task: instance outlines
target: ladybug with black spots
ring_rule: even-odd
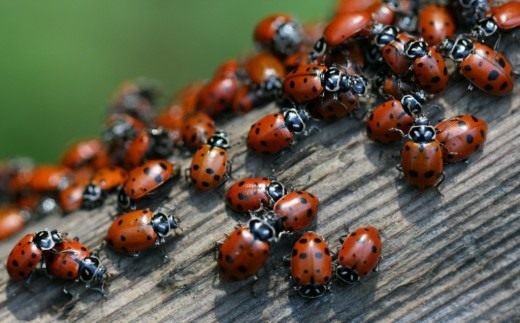
[[[331,280],[333,276],[333,268],[332,255],[326,242],[321,236],[314,232],[307,232],[294,244],[291,257],[291,276],[296,284],[295,289],[301,297],[312,299],[323,296],[330,288]]]
[[[402,76],[409,73],[411,63],[410,58],[405,51],[405,45],[415,40],[414,37],[404,32],[400,32],[398,28],[393,26],[383,26],[377,25],[378,30],[375,39],[375,43],[378,48],[380,48],[381,56],[390,69],[399,76]]]
[[[14,246],[9,255],[7,260],[6,267],[10,278],[14,281],[28,280],[32,274],[42,262],[45,254],[52,251],[57,246],[63,242],[62,234],[56,230],[46,230],[41,232],[27,234]]]
[[[440,143],[436,140],[436,132],[434,128],[426,117],[421,116],[416,118],[414,124],[405,136],[406,140],[401,150],[401,169],[407,182],[413,186],[423,190],[431,187],[440,185],[444,178],[444,167],[442,147]],[[396,129],[396,131],[402,133],[401,131]]]
[[[444,150],[443,155],[444,161],[449,163],[467,160],[471,155],[483,147],[486,139],[488,127],[486,121],[478,118],[470,114],[460,115],[442,120],[435,127],[437,140],[441,143]]]
[[[86,188],[89,183],[89,180],[84,179],[80,180],[77,180],[73,183],[64,189],[59,191],[58,196],[58,202],[61,209],[65,214],[70,213],[81,208],[83,203],[83,194]]]
[[[421,8],[418,18],[418,29],[421,35],[427,43],[431,46],[437,45],[447,38],[451,38],[456,33],[456,22],[454,14],[447,6],[436,4],[429,4]]]
[[[447,88],[449,77],[448,70],[445,63],[445,60],[435,47],[429,47],[425,41],[411,41],[405,45],[405,51],[407,56],[413,60],[412,67],[414,78],[422,89],[431,94],[437,94]]]
[[[465,36],[460,36],[453,40],[445,39],[440,46],[441,50],[446,52],[449,58],[460,64],[459,72],[476,87],[489,94],[499,96],[506,95],[512,92],[514,83],[514,75],[512,65],[502,53],[495,50],[482,43],[472,40]]]
[[[116,217],[112,223],[108,231],[105,239],[109,247],[119,253],[136,256],[141,252],[149,249],[155,246],[164,246],[166,235],[178,228],[178,220],[174,216],[174,210],[165,207],[161,207],[154,211],[147,209],[142,209],[129,212]]]
[[[287,191],[284,185],[278,181],[263,177],[265,178],[244,178],[236,182],[227,190],[225,198],[228,206],[235,211],[241,213],[245,213],[257,210],[263,207],[270,207],[283,196],[287,195]]]
[[[214,120],[208,115],[202,112],[196,112],[185,119],[183,128],[182,133],[183,142],[185,146],[191,149],[197,149],[204,145],[207,141],[214,133],[216,129]]]
[[[137,131],[135,138],[128,142],[123,159],[124,164],[126,168],[131,168],[139,166],[147,159],[162,158],[168,157],[173,151],[173,146],[174,142],[171,138],[170,133],[164,128],[159,127],[157,128],[144,129]]]
[[[220,131],[216,131],[213,136],[209,138],[207,143],[198,149],[193,156],[191,163],[191,167],[187,170],[189,174],[186,174],[189,178],[192,184],[200,191],[206,191],[217,187],[231,174],[231,162],[228,158],[229,139],[227,133]]]
[[[302,28],[298,22],[291,16],[284,14],[276,14],[267,17],[258,22],[254,30],[254,41],[261,47],[270,51],[276,55],[283,56],[289,55],[295,53],[299,48],[303,40],[303,33]]]
[[[491,8],[489,16],[477,22],[472,31],[472,35],[480,39],[484,39],[492,36],[499,31],[506,31],[514,29],[520,26],[520,2],[512,1]]]
[[[349,234],[343,242],[341,247],[337,255],[336,277],[340,280],[349,284],[354,283],[365,277],[369,273],[376,270],[381,258],[382,247],[382,243],[379,230],[371,226],[361,227]]]
[[[40,165],[32,169],[30,179],[28,183],[28,188],[34,191],[41,192],[53,192],[65,187],[69,185],[72,174],[70,170],[64,166],[56,165]]]
[[[260,218],[252,217],[247,226],[238,228],[228,236],[223,243],[217,244],[218,254],[217,261],[223,277],[226,279],[235,281],[239,280],[243,280],[255,275],[264,265],[271,249],[271,243],[277,240],[278,232],[271,225],[268,221]]]
[[[295,232],[303,230],[310,226],[317,216],[319,204],[319,199],[311,193],[303,191],[293,191],[285,195],[281,198],[273,205],[272,210],[274,217],[280,224],[279,226],[281,231],[290,232]]]
[[[76,169],[88,165],[96,169],[108,166],[111,162],[104,144],[99,140],[93,139],[91,140],[86,140],[80,141],[68,148],[62,159],[62,165],[72,169]]]
[[[89,183],[85,188],[83,192],[82,208],[91,209],[101,206],[106,198],[108,193],[112,192],[123,185],[129,176],[126,171],[119,167],[107,167],[99,170],[94,174]]]
[[[118,205],[121,210],[126,210],[135,209],[139,205],[147,202],[151,202],[151,199],[163,198],[167,196],[166,192],[171,188],[170,184],[174,178],[179,175],[178,167],[168,161],[159,159],[160,160],[151,160],[145,163],[141,166],[135,168],[129,172],[127,180],[119,191],[118,198]]]
[[[197,99],[197,110],[205,113],[212,117],[219,115],[231,107],[234,97],[239,89],[240,83],[236,77],[219,77],[211,80],[200,89]]]
[[[243,65],[243,69],[251,86],[252,87],[259,90],[262,96],[267,100],[277,99],[281,93],[283,79],[285,78],[286,74],[285,67],[281,61],[275,56],[267,52],[261,52],[257,54],[247,59],[247,60]]]

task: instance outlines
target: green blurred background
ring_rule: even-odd
[[[227,0],[223,1],[207,0],[176,1],[156,0],[88,0],[81,1],[59,0],[34,1],[28,0],[0,0],[0,91],[2,95],[0,111],[0,159],[16,156],[30,156],[40,162],[57,162],[64,149],[77,139],[96,136],[100,133],[108,98],[113,90],[122,80],[145,76],[159,81],[166,98],[187,83],[210,76],[217,65],[225,58],[242,56],[253,48],[251,37],[254,24],[268,13],[290,12],[303,21],[317,21],[330,15],[335,1],[267,0]]]

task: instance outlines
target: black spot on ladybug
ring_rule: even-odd
[[[245,181],[240,181],[238,184],[239,187],[242,187],[245,183]]]
[[[293,249],[292,254],[293,257],[297,255],[298,253],[297,249]]]
[[[263,140],[261,140],[260,143],[262,146],[267,146],[267,142]]]
[[[67,264],[67,260],[65,258],[62,262],[63,265],[66,265]]]
[[[418,66],[418,67],[422,68],[424,65],[425,64],[421,62],[417,64]]]
[[[426,172],[425,171],[424,176],[426,178],[430,178],[434,175],[434,171],[432,170],[430,170]]]
[[[36,253],[32,253],[31,256],[32,258],[36,258],[37,257]]]
[[[213,175],[214,171],[212,168],[207,168],[206,171],[206,173],[211,175],[212,173]]]
[[[304,253],[299,254],[299,259],[306,259],[307,257],[307,253],[303,252]]]
[[[305,244],[309,241],[305,238],[303,238],[299,240],[299,243],[301,244]]]
[[[14,267],[18,267],[19,265],[20,264],[16,261],[18,260],[14,260],[13,259],[12,264]]]
[[[119,227],[121,224],[122,226],[123,221],[121,218],[118,222]]]
[[[67,274],[68,277],[73,277],[73,273],[70,271],[68,271]]]
[[[150,241],[152,240],[152,236],[151,235],[147,235],[147,240]]]
[[[165,163],[161,162],[160,161],[159,165],[165,172],[167,169],[167,165]]]
[[[25,255],[25,251],[23,249],[21,252],[22,255]]]
[[[318,91],[318,90],[314,85],[312,88],[312,92],[317,93]]]
[[[373,253],[377,253],[377,249],[378,250],[376,246],[373,245],[371,250],[372,250]]]
[[[503,82],[500,87],[500,90],[505,90],[503,89],[507,88],[508,84],[508,82]]]
[[[258,134],[260,133],[260,129],[261,128],[257,127],[255,129],[255,134],[259,135]]]
[[[469,144],[473,143],[474,139],[472,135],[468,134],[466,137],[466,142]]]
[[[478,66],[481,67],[483,66],[483,60],[481,60],[478,62]]]
[[[407,145],[404,147],[406,151],[409,151],[410,149],[411,148]]]
[[[314,241],[314,242],[318,244],[322,242],[323,241],[319,238],[315,238]]]
[[[81,247],[81,250],[86,252],[87,250],[87,248],[85,247]]]
[[[308,203],[306,199],[302,197],[301,199],[300,197],[300,202],[303,204],[307,204]]]
[[[247,268],[245,266],[241,265],[238,267],[238,271],[242,273],[246,273],[247,272]]]
[[[499,75],[498,71],[494,70],[492,70],[488,75],[488,79],[489,81],[493,81],[497,79],[499,76]]]
[[[120,238],[121,241],[126,241],[126,237],[123,235],[121,235]]]
[[[225,259],[227,263],[232,264],[234,260],[232,256],[230,255],[226,255]]]
[[[501,56],[497,61],[500,66],[504,68],[506,66],[506,62],[505,61]]]
[[[408,173],[410,177],[414,177],[414,178],[418,177],[418,175],[417,171],[413,170],[410,170]]]
[[[484,87],[485,90],[487,91],[491,91],[493,90],[493,86],[490,84],[486,84]]]
[[[150,168],[149,167],[145,167],[143,170],[146,175],[149,175],[150,171]]]
[[[209,183],[205,181],[203,181],[202,184],[204,187],[209,187]]]
[[[213,177],[215,181],[220,181],[221,177],[218,175],[214,175],[214,177]]]
[[[313,212],[312,209],[308,209],[306,213],[307,218],[308,217],[312,217],[313,216]]]
[[[434,83],[438,83],[440,81],[440,77],[439,76],[435,76],[431,78],[431,82]]]
[[[246,198],[246,196],[241,192],[239,193],[238,194],[238,199],[241,200],[245,200]]]
[[[292,79],[289,84],[290,88],[293,89],[295,88],[295,83]]]

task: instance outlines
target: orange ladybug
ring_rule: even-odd
[[[186,118],[184,123],[184,127],[182,133],[183,142],[188,148],[197,149],[207,142],[208,139],[214,134],[215,130],[215,124],[212,118],[206,114],[201,112],[198,112]]]
[[[33,169],[31,178],[29,182],[29,188],[35,191],[44,192],[51,192],[67,186],[69,182],[71,174],[70,170],[63,166],[53,165],[40,165]]]
[[[245,213],[259,209],[263,206],[266,207],[270,207],[283,196],[287,195],[287,190],[283,184],[275,180],[263,177],[265,178],[244,178],[236,182],[227,190],[225,199],[228,206],[236,212]]]
[[[303,230],[305,229],[316,219],[319,205],[319,199],[314,195],[304,191],[294,191],[285,195],[274,204],[272,209],[276,218],[280,221],[282,230],[292,232]]]
[[[482,19],[476,23],[472,30],[472,35],[480,39],[490,37],[499,31],[505,31],[514,29],[520,26],[520,2],[516,1],[510,1],[497,6],[492,7],[487,18]]]
[[[163,128],[151,128],[147,129],[139,130],[136,135],[135,138],[130,141],[126,149],[126,153],[123,160],[127,168],[131,168],[139,166],[147,159],[168,157],[173,151],[173,141],[172,141],[169,133]]]
[[[71,146],[65,153],[62,159],[62,165],[69,168],[74,169],[89,165],[96,169],[108,166],[110,163],[110,159],[103,143],[97,139],[90,140],[81,141]]]
[[[421,35],[430,46],[439,45],[445,38],[450,38],[456,33],[456,23],[454,15],[447,6],[435,4],[427,4],[420,10],[418,20],[418,29]]]
[[[216,131],[213,136],[208,139],[208,143],[198,149],[193,156],[189,170],[189,176],[192,184],[200,191],[206,191],[214,188],[218,186],[228,177],[231,172],[231,163],[228,159],[227,149],[229,148],[229,140],[226,132]]]
[[[444,119],[436,125],[436,138],[442,145],[444,150],[443,155],[445,162],[457,162],[467,160],[473,153],[482,148],[486,139],[488,127],[486,122],[482,119],[477,118],[470,114],[466,114]]]
[[[353,283],[358,281],[372,271],[375,271],[380,261],[382,249],[382,243],[379,231],[370,225],[365,227],[361,227],[349,234],[343,242],[337,256],[337,260],[336,277],[346,283]]]
[[[107,167],[101,169],[96,172],[83,192],[83,197],[82,206],[85,208],[90,209],[98,207],[103,204],[107,194],[115,190],[124,184],[128,177],[127,173],[124,169],[117,167]]]
[[[271,98],[280,96],[283,80],[286,74],[285,67],[281,61],[270,53],[265,52],[261,52],[249,58],[244,64],[244,70],[253,85],[261,90],[264,96]]]
[[[254,41],[261,47],[272,52],[273,54],[281,56],[289,55],[295,52],[299,48],[302,41],[302,29],[299,23],[291,16],[284,14],[275,14],[267,17],[258,22],[254,30]]]
[[[22,210],[18,208],[9,206],[5,206],[0,208],[0,240],[4,240],[7,239],[22,229],[29,218],[29,214]]]
[[[58,202],[61,209],[65,214],[70,213],[81,208],[83,201],[83,194],[85,189],[89,182],[88,180],[84,180],[80,181],[77,181],[70,185],[64,189],[59,191],[58,196]]]
[[[418,83],[420,87],[429,93],[436,94],[446,89],[448,85],[449,75],[444,59],[435,47],[428,48],[428,45],[422,41],[413,41],[405,45],[405,49],[407,56],[413,59],[413,63],[412,68],[414,73],[415,79]]]
[[[218,78],[215,78],[206,83],[198,93],[197,104],[197,110],[207,114],[212,117],[214,117],[229,109],[238,90],[240,85],[238,79],[235,77],[222,77]]]
[[[297,285],[295,289],[301,297],[312,299],[323,296],[330,288],[330,284],[333,274],[332,255],[326,242],[321,236],[313,232],[307,232],[294,244],[291,257],[291,276]]]

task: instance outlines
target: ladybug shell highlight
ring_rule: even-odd
[[[293,141],[293,134],[287,127],[282,113],[277,113],[273,114],[269,114],[252,125],[249,131],[247,139],[247,144],[248,148],[259,154],[274,154],[288,147]]]
[[[287,75],[283,83],[283,88],[284,94],[288,96],[297,103],[303,103],[317,98],[325,91],[322,82],[322,75],[327,71],[327,67],[323,65],[311,64],[301,65]]]
[[[291,276],[298,286],[298,292],[302,297],[309,298],[314,298],[322,296],[328,288],[328,284],[332,277],[333,272],[332,257],[328,245],[321,236],[313,232],[305,232],[302,236],[293,246],[291,261]]]
[[[4,240],[8,238],[14,234],[20,231],[24,226],[26,222],[26,217],[21,210],[15,207],[2,207],[0,210],[0,240]]]
[[[422,89],[429,93],[435,94],[440,92],[447,88],[449,77],[447,68],[444,59],[434,47],[431,47],[426,55],[415,59],[413,63],[413,69],[416,81],[418,82]]]
[[[148,249],[154,246],[157,240],[157,234],[154,230],[151,223],[153,214],[150,210],[146,209],[144,210],[138,210],[126,213],[117,217],[112,223],[108,231],[105,239],[108,245],[118,253],[129,254],[135,254]]]
[[[392,142],[399,141],[403,138],[399,133],[389,130],[395,128],[400,129],[406,134],[414,122],[414,119],[405,112],[400,101],[394,99],[384,102],[372,111],[367,121],[366,128],[368,137],[373,140],[384,144],[388,144]]]
[[[204,145],[210,137],[214,134],[215,130],[215,124],[212,118],[206,114],[201,112],[197,112],[186,119],[184,123],[184,127],[182,133],[183,142],[188,148],[197,149]]]
[[[308,227],[315,219],[317,215],[319,204],[318,198],[313,194],[303,191],[295,191],[287,194],[278,200],[273,207],[274,212],[281,221],[284,230],[293,232],[302,230]]]
[[[435,186],[437,184],[443,173],[443,159],[442,148],[439,142],[435,140],[427,143],[417,143],[412,140],[407,140],[403,146],[401,152],[401,165],[404,176],[408,183],[422,190]]]
[[[505,30],[509,30],[520,26],[520,2],[516,1],[511,1],[498,6],[492,7],[491,10],[491,14],[500,29]]]
[[[513,70],[511,64],[504,55],[481,43],[475,42],[473,50],[460,64],[460,71],[471,83],[484,92],[494,95],[505,95],[511,92],[513,88]]]
[[[225,149],[218,147],[213,147],[209,144],[205,144],[195,152],[191,162],[190,173],[191,183],[200,191],[206,191],[217,187],[225,177],[228,169],[228,157],[227,152]]]
[[[27,279],[37,267],[42,259],[42,252],[33,241],[36,234],[32,233],[24,236],[13,248],[8,257],[6,267],[10,278],[15,281],[19,281]]]
[[[471,155],[482,147],[486,139],[488,127],[485,121],[472,115],[468,114],[466,115],[461,115],[449,118],[442,121],[436,125],[436,139],[443,145],[444,151],[443,156],[445,162],[458,162],[468,159]]]
[[[224,278],[231,280],[243,280],[257,273],[264,265],[270,251],[270,243],[255,238],[248,228],[244,227],[240,227],[230,234],[224,242],[219,246],[218,263]]]
[[[456,22],[453,14],[448,7],[435,4],[430,4],[423,7],[419,13],[418,28],[425,41],[431,46],[440,44],[445,39],[450,38],[456,33]]]
[[[334,47],[339,45],[350,38],[355,36],[368,34],[368,28],[372,22],[371,15],[367,12],[358,12],[354,13],[347,13],[336,16],[325,28],[323,35],[325,42],[330,46]]]
[[[249,211],[253,211],[259,209],[262,205],[266,206],[270,205],[270,198],[267,193],[267,188],[270,183],[271,185],[272,180],[265,178],[245,178],[234,183],[226,192],[226,201],[228,206],[237,212],[245,213]]]
[[[139,199],[149,194],[170,179],[177,175],[177,172],[172,164],[165,160],[151,160],[139,167],[135,168],[128,173],[128,178],[123,187],[123,190],[127,197],[131,199]]]
[[[343,243],[338,253],[338,266],[336,270],[336,276],[344,282],[349,283],[355,282],[364,277],[370,272],[374,270],[379,263],[382,249],[382,244],[379,231],[375,228],[371,226],[361,227],[349,234]]]
[[[74,280],[79,278],[79,271],[80,267],[79,262],[85,258],[91,255],[90,249],[78,241],[76,240],[65,240],[54,249],[57,253],[50,253],[45,258],[47,272],[54,277],[65,280]]]

